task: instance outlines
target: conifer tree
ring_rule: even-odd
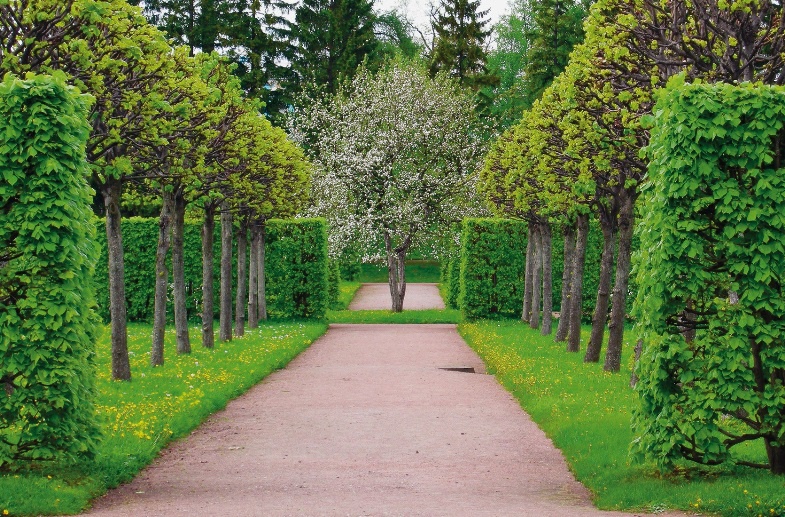
[[[461,85],[477,90],[482,87],[496,83],[499,79],[489,73],[486,67],[487,55],[484,46],[491,31],[487,27],[489,20],[485,19],[489,10],[479,11],[480,0],[442,0],[432,20],[432,27],[436,37],[431,55],[430,72],[432,76],[441,71],[445,71],[451,76],[457,78]]]
[[[342,79],[351,79],[360,64],[375,51],[378,41],[374,33],[375,16],[372,9],[372,3],[367,0],[304,0],[295,10],[295,21],[291,31],[291,37],[297,43],[292,62],[292,68],[298,82],[312,82],[322,87],[328,93],[335,93]]]

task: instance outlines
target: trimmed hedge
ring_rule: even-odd
[[[90,203],[93,192],[87,182],[90,172],[84,151],[90,128],[86,119],[91,98],[66,85],[64,76],[30,76],[24,81],[8,74],[0,87],[0,260],[0,470],[19,468],[22,462],[75,460],[92,455],[98,431],[94,411],[94,359],[98,320],[94,312],[95,299],[92,280],[97,256]]]
[[[125,262],[126,300],[129,321],[150,322],[153,312],[155,265],[155,257],[158,235],[158,219],[133,217],[122,220],[123,243]],[[311,310],[300,310],[297,303],[286,304],[279,294],[280,282],[276,283],[275,276],[286,276],[280,272],[283,265],[276,264],[276,260],[290,261],[287,257],[276,257],[268,244],[279,235],[288,231],[293,235],[300,235],[301,240],[295,239],[288,243],[291,248],[298,241],[309,250],[317,250],[314,244],[319,238],[308,237],[306,233],[280,229],[289,225],[299,226],[302,222],[287,220],[272,220],[268,222],[266,260],[268,310],[270,318],[317,317],[321,316],[306,316]],[[202,259],[201,254],[201,221],[186,221],[184,251],[187,307],[190,318],[196,320],[201,314]],[[96,222],[97,228],[97,241],[101,254],[96,270],[96,283],[99,315],[107,322],[109,317],[109,302],[106,236],[103,219]],[[220,287],[220,227],[217,227],[214,249],[215,262],[214,285],[216,297]],[[236,288],[236,247],[233,251],[233,292]],[[316,294],[327,300],[326,283],[321,294]],[[271,297],[278,297],[278,306],[271,305]],[[312,289],[321,284],[321,280],[317,280]],[[216,302],[216,317],[220,306]],[[172,308],[168,307],[170,317]],[[319,314],[318,310],[312,314]]]
[[[461,238],[460,281],[459,305],[466,319],[490,318],[520,314],[522,303],[525,267],[525,254],[527,238],[527,225],[523,221],[500,219],[464,219]]]
[[[327,232],[325,219],[276,220],[267,221],[266,244],[266,264],[268,312],[272,318],[323,318],[329,305],[328,286]]]
[[[462,309],[467,318],[490,318],[502,316],[519,317],[522,309],[522,304],[527,236],[527,224],[523,221],[500,219],[466,219],[463,224],[460,258],[451,260],[445,271],[447,287],[447,306]],[[584,273],[582,304],[582,316],[585,321],[590,321],[594,310],[599,280],[599,271],[602,248],[602,234],[597,222],[591,221],[588,239],[586,263]],[[559,228],[554,228],[552,248],[553,292],[553,305],[555,312],[560,310],[563,263],[563,234]],[[467,239],[471,236],[472,240],[467,249]],[[464,285],[467,277],[470,285]]]

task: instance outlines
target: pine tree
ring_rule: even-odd
[[[292,61],[292,69],[299,83],[313,82],[328,93],[334,93],[342,80],[352,78],[359,65],[376,50],[378,41],[374,33],[376,18],[372,10],[372,3],[367,0],[304,0],[295,10],[295,23],[292,27],[291,36],[295,41],[296,48]]]
[[[458,79],[461,85],[477,90],[484,86],[495,84],[499,80],[486,69],[487,57],[484,44],[491,31],[485,27],[490,23],[486,18],[488,10],[478,11],[480,0],[442,0],[432,20],[432,27],[436,38],[434,44],[431,57],[430,71],[432,76],[441,71],[446,71],[452,76]]]
[[[136,3],[142,5],[144,14],[150,22],[163,31],[178,44],[189,46],[192,56],[196,49],[206,52],[211,52],[216,49],[218,42],[222,4],[221,0],[144,0]]]

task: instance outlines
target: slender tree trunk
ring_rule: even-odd
[[[525,263],[524,292],[521,320],[529,323],[531,309],[533,289],[532,278],[534,266],[533,254],[534,246],[534,233],[533,224],[529,223],[528,228],[527,243]]]
[[[166,261],[170,248],[173,220],[173,193],[162,191],[162,206],[159,219],[159,229],[158,244],[156,254],[156,272],[154,302],[154,311],[151,352],[151,366],[164,365],[164,348],[168,289],[169,283],[169,271]]]
[[[124,262],[122,238],[120,204],[122,183],[116,179],[108,179],[101,189],[106,213],[106,226],[108,253],[108,265],[110,300],[112,372],[112,378],[116,380],[131,380],[131,374],[127,343],[127,324],[124,273]]]
[[[576,230],[574,225],[566,225],[564,228],[564,242],[563,265],[562,280],[561,297],[559,321],[555,338],[556,343],[566,341],[569,328],[570,298],[571,287],[576,238]]]
[[[551,334],[552,330],[553,298],[552,263],[552,230],[550,224],[547,222],[541,225],[542,258],[543,282],[543,313],[541,335],[545,336]]]
[[[227,201],[221,204],[221,260],[220,309],[219,336],[221,341],[230,341],[232,337],[232,242],[233,238],[232,225],[232,217]]]
[[[257,253],[258,257],[258,264],[257,268],[258,278],[258,298],[257,302],[258,316],[260,320],[265,321],[268,319],[266,299],[266,285],[265,262],[265,255],[266,247],[265,243],[266,231],[266,224],[264,221],[259,224],[259,234],[258,249]]]
[[[578,352],[580,349],[580,339],[582,308],[582,289],[588,232],[588,215],[580,215],[577,220],[577,232],[571,285],[570,300],[570,315],[567,351],[572,352]]]
[[[406,288],[405,273],[405,260],[409,239],[401,246],[393,249],[392,240],[389,234],[385,232],[384,237],[388,260],[388,278],[392,301],[392,312],[402,312]]]
[[[620,367],[625,319],[626,319],[626,303],[631,263],[631,247],[634,228],[634,199],[629,195],[624,195],[621,201],[619,220],[619,247],[612,298],[612,304],[609,327],[609,340],[605,358],[604,370],[609,371],[619,371]]]
[[[214,245],[215,217],[216,206],[209,202],[205,207],[204,219],[202,229],[202,262],[203,266],[202,277],[202,345],[206,348],[214,348],[214,253],[213,249]]]
[[[259,230],[257,224],[254,222],[250,224],[251,235],[249,265],[248,317],[248,326],[253,329],[258,327],[258,271],[259,259],[258,255],[259,243]]]
[[[591,335],[583,362],[599,362],[607,318],[610,299],[611,279],[612,275],[615,243],[615,234],[614,230],[615,222],[611,217],[601,216],[600,219],[603,236],[603,247],[601,259],[598,289],[596,303],[592,323]]]
[[[535,329],[539,328],[542,290],[542,279],[541,275],[542,269],[542,251],[540,225],[536,225],[532,224],[532,231],[530,235],[533,241],[532,257],[533,265],[531,278],[532,292],[529,321],[530,328]]]
[[[176,336],[177,354],[186,354],[191,352],[188,325],[184,263],[184,243],[185,215],[186,201],[181,187],[175,190],[174,203],[174,222],[172,240],[172,261],[173,283],[174,313]]]
[[[634,351],[634,361],[630,381],[630,387],[635,388],[639,379],[636,373],[636,368],[639,362],[642,351],[643,342],[640,338],[636,343]]]
[[[240,227],[237,238],[237,287],[235,307],[235,334],[238,338],[244,335],[246,294],[248,232],[248,225],[245,217],[241,217]]]

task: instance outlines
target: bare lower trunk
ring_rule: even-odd
[[[643,341],[639,339],[636,343],[634,351],[634,361],[630,381],[630,387],[635,388],[639,379],[636,373],[636,368],[639,362],[642,351]]]
[[[531,279],[532,289],[532,296],[530,310],[529,322],[530,328],[535,329],[539,328],[541,303],[542,285],[541,275],[542,269],[542,254],[541,235],[539,225],[532,225],[532,231],[529,235],[533,241],[532,257],[533,263]]]
[[[610,294],[615,242],[614,221],[606,217],[601,217],[601,227],[603,235],[603,248],[601,258],[597,298],[593,316],[591,336],[589,341],[584,359],[585,362],[598,362],[600,357],[610,300]]]
[[[245,316],[247,267],[248,227],[245,218],[241,218],[240,226],[237,238],[237,288],[235,306],[235,334],[238,338],[244,335]]]
[[[219,336],[221,341],[230,341],[232,336],[232,242],[233,238],[232,223],[232,217],[228,203],[224,202],[221,207],[221,273],[220,296],[220,308]]]
[[[107,236],[111,331],[112,378],[116,380],[131,380],[130,364],[127,343],[127,324],[124,277],[124,260],[121,227],[120,201],[121,197],[121,184],[119,180],[109,179],[101,188],[106,212],[106,230]]]
[[[249,280],[248,303],[248,324],[249,328],[258,328],[258,267],[259,261],[258,257],[259,241],[259,231],[257,223],[252,223],[250,226],[251,235],[249,263]]]
[[[570,295],[573,269],[572,264],[574,259],[576,236],[575,226],[571,225],[567,225],[564,229],[564,242],[563,265],[560,311],[559,321],[555,338],[555,342],[561,342],[567,339],[569,323]]]
[[[533,253],[534,247],[533,224],[529,223],[528,227],[527,244],[525,262],[524,292],[521,319],[522,321],[529,322],[531,310],[531,306],[533,289],[532,278],[534,266]]]
[[[213,252],[214,242],[215,220],[215,205],[211,204],[206,204],[204,218],[202,229],[202,262],[203,266],[202,277],[202,345],[206,348],[214,348],[214,256]]]
[[[154,310],[151,351],[151,366],[164,365],[164,348],[168,289],[169,285],[169,272],[166,260],[170,249],[173,212],[173,194],[165,191],[162,194],[162,206],[159,219],[159,232],[156,256],[156,271],[154,301]]]
[[[577,230],[575,250],[573,261],[573,268],[570,297],[570,308],[567,352],[578,352],[580,349],[580,339],[582,308],[582,289],[588,232],[588,215],[580,215],[577,220]]]
[[[174,315],[176,335],[176,349],[178,354],[190,353],[191,349],[188,328],[185,275],[184,268],[184,233],[185,225],[184,221],[186,204],[183,191],[180,187],[175,193],[174,202],[174,221],[172,241],[172,261],[173,283]]]
[[[260,320],[265,321],[268,319],[266,300],[266,286],[265,263],[265,247],[266,227],[264,222],[261,222],[259,228],[259,238],[257,255],[258,259],[257,274],[258,272],[258,291],[257,302],[258,316]]]
[[[391,237],[387,232],[384,236],[388,260],[388,278],[391,295],[393,312],[402,312],[406,288],[405,273],[405,259],[408,248],[407,244],[409,240],[399,247],[393,248]]]
[[[541,227],[542,265],[543,291],[543,311],[541,335],[545,336],[551,334],[552,330],[553,296],[552,267],[552,231],[549,223],[544,223]]]
[[[614,285],[612,295],[612,304],[609,327],[609,340],[605,358],[604,371],[620,371],[620,365],[623,341],[624,325],[626,318],[626,303],[631,263],[631,249],[634,226],[634,199],[626,195],[621,202],[619,218],[619,247]]]

